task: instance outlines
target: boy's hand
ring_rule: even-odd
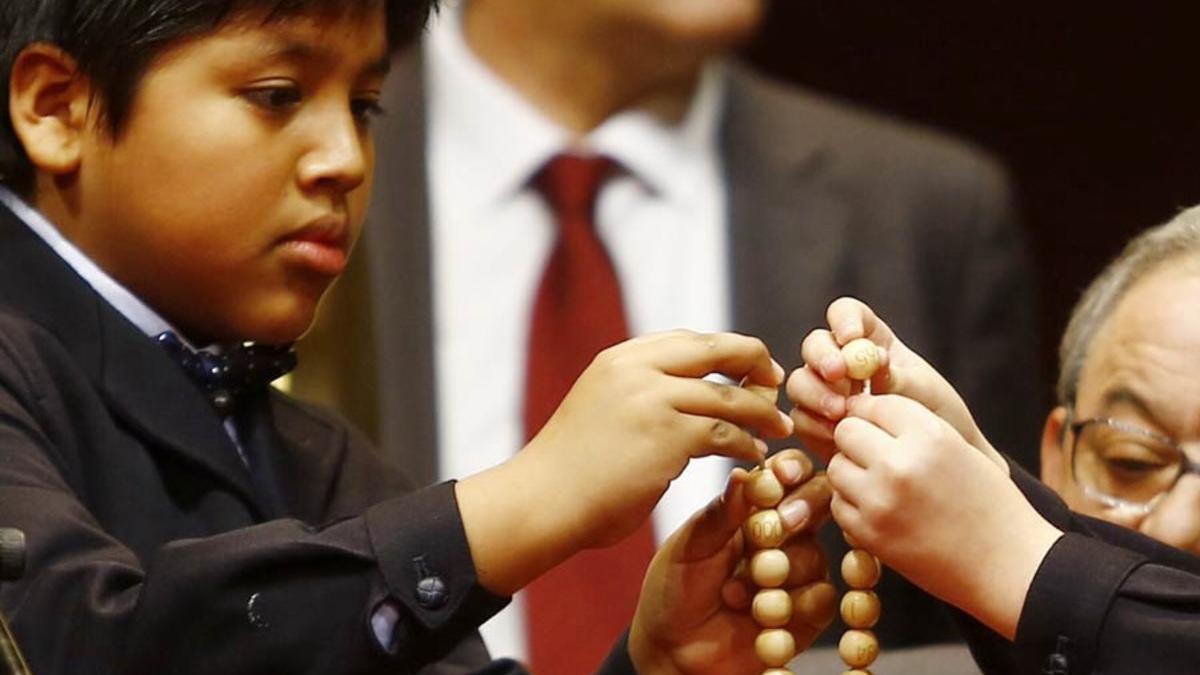
[[[463,522],[482,583],[495,593],[510,594],[580,549],[610,545],[627,536],[645,520],[668,487],[693,457],[717,454],[756,464],[765,455],[766,445],[754,435],[780,439],[793,432],[790,418],[776,408],[775,397],[763,395],[783,383],[784,373],[760,340],[735,334],[702,334],[686,331],[673,331],[630,340],[602,352],[586,369],[539,434],[507,463],[460,481],[455,489]],[[742,385],[720,384],[700,379],[717,372]]]
[[[836,522],[860,544],[917,585],[972,614],[1002,634],[1013,637],[1027,590],[1042,559],[1061,532],[1040,517],[1004,472],[964,440],[951,425],[914,400],[895,395],[870,395],[850,397],[847,415],[835,428],[833,440],[840,452],[829,462],[828,477],[835,492],[831,507]]]
[[[630,340],[602,352],[579,378],[549,421],[518,457],[546,478],[542,489],[562,507],[577,514],[573,520],[581,547],[601,547],[617,542],[644,522],[673,479],[682,472],[691,458],[716,454],[751,463],[760,461],[767,448],[754,437],[783,438],[792,432],[791,420],[776,408],[775,402],[747,387],[779,387],[785,374],[759,339],[733,334],[703,334],[675,331]],[[746,387],[700,380],[709,373],[721,373]]]
[[[647,575],[630,635],[629,650],[640,674],[719,674],[760,673],[765,669],[754,653],[754,641],[760,629],[748,611],[755,588],[737,574],[738,564],[745,554],[741,526],[753,510],[746,494],[747,471],[735,468],[724,494],[675,532],[655,556]],[[812,533],[827,516],[830,494],[825,476],[812,477],[812,464],[799,450],[780,451],[768,464],[790,493],[779,508],[792,517],[785,522],[792,537],[784,546],[793,566],[787,585],[794,599],[795,612],[789,628],[797,640],[798,651],[804,649],[830,624],[836,612],[837,593],[827,579],[827,565]]]
[[[826,458],[834,454],[833,432],[835,425],[846,416],[846,400],[856,384],[849,379],[840,348],[856,338],[866,338],[880,347],[881,364],[871,382],[871,391],[876,394],[896,393],[917,401],[946,421],[964,438],[1007,472],[1008,465],[982,434],[962,399],[949,383],[923,359],[902,343],[885,323],[865,304],[854,298],[841,298],[832,302],[827,311],[828,330],[819,329],[811,332],[802,343],[801,356],[806,365],[790,374],[787,384],[787,393],[794,406],[791,415],[799,437],[813,451]]]

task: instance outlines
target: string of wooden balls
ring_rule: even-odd
[[[792,616],[793,602],[789,593],[782,588],[790,573],[790,560],[780,548],[785,538],[785,528],[776,508],[784,496],[783,486],[764,463],[752,473],[748,486],[751,502],[760,509],[747,518],[744,528],[746,539],[754,549],[748,564],[751,580],[757,588],[751,607],[752,616],[762,629],[755,640],[755,652],[766,668],[762,675],[792,675],[785,665],[795,657],[796,647],[794,636],[785,628]],[[881,601],[873,590],[882,575],[879,561],[867,551],[858,548],[847,534],[847,542],[853,547],[842,560],[841,573],[849,589],[840,602],[840,614],[848,628],[839,642],[839,654],[849,668],[843,675],[872,675],[867,669],[879,655],[879,643],[872,630],[881,615]],[[876,345],[865,339],[857,339],[841,348],[850,378],[863,382],[863,391],[869,394],[871,378],[881,363]]]
[[[849,589],[842,599],[840,606],[841,616],[847,627],[839,643],[839,654],[850,669],[845,675],[870,675],[868,668],[878,656],[880,649],[877,637],[871,630],[879,619],[882,610],[880,598],[873,590],[882,575],[879,560],[858,546],[851,536],[843,534],[851,548],[841,562],[841,574]],[[862,393],[870,394],[870,380],[880,366],[879,348],[869,340],[860,338],[847,343],[841,350],[850,379],[862,382]]]

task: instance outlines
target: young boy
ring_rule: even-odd
[[[228,673],[519,672],[517,664],[489,662],[474,630],[516,589],[580,549],[615,541],[636,527],[691,456],[714,453],[757,462],[765,448],[747,429],[775,438],[792,430],[772,401],[749,390],[778,387],[784,374],[757,340],[734,335],[662,334],[618,345],[596,358],[539,436],[509,462],[469,479],[416,491],[339,422],[269,390],[265,384],[288,366],[287,349],[242,344],[286,345],[306,331],[321,295],[343,268],[363,217],[373,161],[369,129],[390,51],[413,37],[429,8],[423,2],[303,0],[6,0],[0,12],[3,119],[0,136],[0,523],[28,534],[28,572],[21,582],[4,587],[3,603],[35,673]],[[740,545],[739,524],[748,512],[738,473],[725,497],[682,529],[657,559],[627,645],[615,651],[611,671],[749,672],[753,626],[733,572]],[[805,484],[781,509],[792,531],[818,518],[821,488],[795,452],[772,462],[789,488]],[[711,371],[747,382],[747,389],[701,381]],[[810,565],[792,575],[797,587],[824,577]],[[816,633],[800,615],[793,625],[803,639]]]
[[[792,414],[800,437],[827,456],[839,452],[829,462],[828,477],[835,491],[831,509],[836,522],[865,548],[917,584],[977,619],[964,625],[976,659],[987,673],[1191,673],[1200,659],[1200,559],[1128,529],[1069,511],[1060,497],[998,453],[982,435],[959,396],[941,376],[902,343],[867,306],[853,299],[840,299],[828,309],[829,330],[814,330],[802,345],[805,366],[790,375],[787,390],[796,407]],[[864,335],[882,348],[884,365],[872,380],[873,395],[852,396],[839,346]],[[1174,307],[1185,312],[1195,307],[1196,254],[1167,250],[1160,275],[1184,273],[1191,281],[1175,287]],[[1145,363],[1159,363],[1163,350],[1134,350]],[[1200,227],[1200,214],[1190,213],[1191,223],[1175,222],[1176,226]],[[1171,367],[1186,368],[1190,363],[1179,359]],[[1173,330],[1174,344],[1185,331]]]

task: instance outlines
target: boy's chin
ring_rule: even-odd
[[[195,332],[198,344],[253,342],[259,344],[282,345],[293,343],[306,333],[314,321],[316,304],[305,303],[300,306],[292,307],[283,312],[278,308],[253,310],[229,317],[219,326],[213,326],[206,330],[202,328]]]

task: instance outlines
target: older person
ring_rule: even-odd
[[[853,299],[838,300],[828,310],[829,329],[813,331],[803,345],[805,365],[787,382],[798,433],[820,451],[838,451],[827,467],[834,494],[831,513],[844,530],[891,568],[976,620],[963,623],[975,658],[986,673],[1194,673],[1200,660],[1200,557],[1113,522],[1119,513],[1139,529],[1186,546],[1193,540],[1195,476],[1190,458],[1200,437],[1200,323],[1195,310],[1200,301],[1200,210],[1195,208],[1136,238],[1088,290],[1065,340],[1063,409],[1052,416],[1046,433],[1067,449],[1049,473],[1070,478],[1058,484],[1068,501],[1105,520],[1072,511],[1061,497],[997,452],[977,426],[959,395],[928,363],[911,351],[869,307]],[[839,346],[864,336],[879,346],[884,369],[874,375],[871,396],[838,396],[849,385]]]
[[[1200,212],[1194,209],[1181,214],[1174,222],[1141,236],[1091,284],[1073,312],[1060,348],[1061,370],[1057,387],[1058,405],[1046,419],[1041,446],[1041,479],[1058,492],[1073,510],[1126,526],[1193,553],[1200,552],[1200,387],[1200,223]]]

